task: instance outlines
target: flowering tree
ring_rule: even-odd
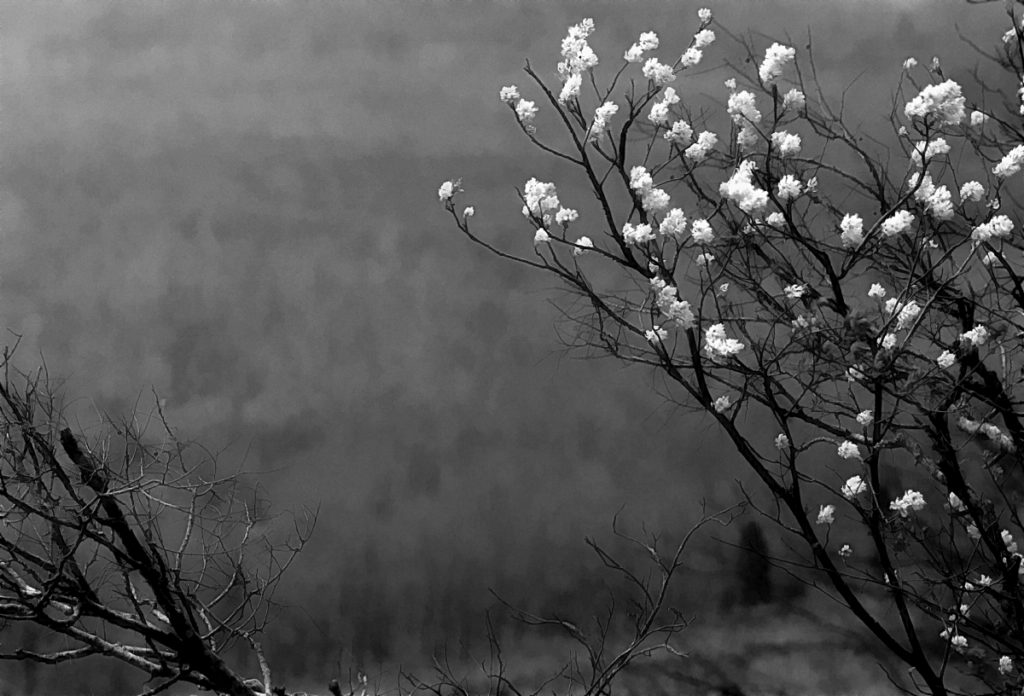
[[[286,693],[271,683],[271,672],[260,643],[278,580],[309,537],[312,519],[298,522],[286,541],[272,541],[240,489],[243,480],[231,473],[217,472],[216,459],[203,452],[199,456],[177,439],[160,414],[152,421],[159,429],[159,441],[146,433],[140,417],[123,426],[112,424],[91,444],[68,428],[43,371],[22,375],[12,368],[10,352],[0,356],[0,630],[11,624],[33,625],[47,635],[51,649],[37,650],[11,644],[16,635],[0,633],[0,661],[26,661],[52,665],[101,656],[127,664],[146,677],[145,695],[163,692],[180,683],[235,696]],[[246,679],[227,662],[238,646],[251,650],[259,664],[261,679]]]
[[[1016,228],[1024,150],[1024,36],[1020,14],[1008,3],[1011,28],[994,51],[982,51],[1012,83],[974,82],[971,96],[935,60],[927,67],[908,58],[897,81],[888,136],[866,139],[848,127],[819,84],[811,52],[801,56],[790,46],[735,39],[750,69],[730,67],[723,122],[677,87],[717,38],[710,10],[701,10],[691,44],[670,64],[658,59],[658,35],[646,31],[624,54],[604,86],[594,72],[599,58],[589,44],[595,23],[588,19],[571,28],[562,42],[557,84],[549,84],[527,63],[533,101],[512,85],[499,91],[525,136],[539,149],[574,168],[597,202],[583,213],[564,204],[555,183],[529,180],[519,192],[532,242],[500,246],[477,233],[459,181],[444,182],[438,196],[464,235],[498,256],[557,276],[576,298],[563,308],[577,328],[575,345],[660,370],[668,387],[711,415],[776,504],[763,512],[804,548],[803,573],[839,600],[908,670],[903,682],[923,694],[957,693],[949,668],[998,693],[1016,693],[1024,683],[1024,569],[1015,539],[1021,536],[1024,369],[1024,277]],[[913,485],[885,498],[882,482],[897,476]],[[559,127],[550,134],[536,125],[542,107]]]

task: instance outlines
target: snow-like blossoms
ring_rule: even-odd
[[[1000,178],[1005,178],[1016,174],[1024,165],[1024,143],[1011,149],[993,169],[993,174]]]
[[[594,23],[592,19],[588,18],[569,28],[567,35],[562,41],[561,50],[562,61],[557,64],[558,73],[565,79],[572,75],[577,75],[590,69],[598,64],[598,58],[585,39],[594,31]]]
[[[520,99],[515,106],[515,110],[517,118],[521,125],[529,131],[534,128],[532,125],[538,111],[535,102],[524,99]]]
[[[976,325],[970,330],[959,335],[961,342],[977,347],[982,346],[986,343],[989,337],[989,333],[986,327],[982,325]]]
[[[969,119],[969,123],[972,128],[980,128],[989,120],[989,116],[983,112],[975,110],[971,112]]]
[[[892,237],[907,232],[910,228],[914,221],[914,215],[908,211],[904,210],[899,210],[881,223],[881,230],[884,237]]]
[[[581,256],[586,250],[594,248],[594,244],[590,238],[586,236],[582,236],[576,240],[573,252],[574,256]]]
[[[796,300],[801,298],[806,293],[806,285],[800,284],[792,284],[784,287],[784,292],[787,298]]]
[[[837,453],[839,457],[849,460],[852,459],[861,459],[861,454],[858,445],[852,441],[846,440],[839,444],[837,448]]]
[[[853,551],[852,547],[848,544],[844,544],[838,552],[839,556],[843,558],[848,558],[852,555]]]
[[[465,218],[469,218],[475,215],[475,208],[471,206],[467,206],[463,211],[463,215]]]
[[[668,337],[668,332],[659,326],[655,325],[652,329],[645,331],[645,336],[648,342],[655,344],[666,341]]]
[[[796,53],[794,48],[785,46],[778,43],[773,43],[766,51],[765,57],[759,67],[759,76],[761,80],[766,86],[771,84],[781,75],[785,65],[794,59]]]
[[[675,322],[682,329],[692,328],[697,323],[689,302],[678,299],[678,292],[675,286],[667,284],[661,277],[654,277],[650,282],[655,295],[655,303],[663,315],[670,320]]]
[[[714,233],[710,224],[704,219],[695,219],[691,226],[691,237],[693,241],[699,244],[711,244],[714,240]]]
[[[703,57],[703,53],[699,48],[692,46],[685,51],[680,58],[680,63],[683,68],[693,67],[700,63]]]
[[[900,516],[905,518],[909,516],[909,513],[919,511],[924,508],[926,504],[923,495],[919,492],[912,490],[907,490],[904,494],[890,503],[890,510],[897,512]]]
[[[816,524],[821,525],[830,525],[834,523],[836,509],[834,505],[828,504],[826,505],[821,505],[816,520]]]
[[[932,117],[940,125],[958,125],[965,117],[965,101],[959,84],[952,80],[948,80],[939,84],[928,85],[915,97],[905,105],[905,115],[909,118],[927,119]]]
[[[869,410],[863,410],[857,414],[856,421],[863,427],[869,427],[874,420],[874,416],[873,411]]]
[[[752,180],[754,170],[756,165],[752,159],[742,162],[731,177],[719,186],[719,195],[736,203],[742,211],[748,214],[755,214],[763,209],[767,205],[768,199],[767,192],[756,187]]]
[[[657,85],[665,85],[675,80],[675,75],[672,66],[661,63],[658,59],[652,57],[647,60],[642,69],[643,76],[652,81]]]
[[[666,87],[662,95],[662,99],[652,106],[648,116],[648,120],[655,125],[666,125],[669,119],[670,109],[672,105],[678,104],[681,101],[673,87]]]
[[[959,193],[962,201],[966,201],[970,200],[976,202],[981,200],[984,196],[985,191],[983,185],[976,181],[968,181],[962,185]]]
[[[939,367],[943,369],[947,369],[953,365],[956,361],[955,354],[948,350],[944,350],[938,357],[936,361]]]
[[[685,233],[687,224],[687,219],[683,211],[678,208],[674,208],[667,213],[662,220],[659,226],[658,232],[663,235],[668,235],[674,238],[679,239]]]
[[[692,142],[693,134],[692,127],[684,120],[680,119],[673,122],[671,128],[663,135],[664,139],[669,141],[674,144],[682,147],[686,147]]]
[[[918,64],[916,58],[912,57],[908,57],[903,64],[903,69],[909,71]]]
[[[791,88],[783,97],[783,109],[786,110],[790,109],[798,111],[802,110],[805,106],[806,102],[805,94],[800,90],[796,88]]]
[[[801,147],[801,138],[798,134],[794,134],[784,131],[780,131],[772,134],[771,138],[773,146],[778,149],[779,153],[782,157],[790,157],[799,154]]]
[[[885,297],[887,293],[886,289],[880,284],[874,283],[870,288],[868,292],[868,296],[877,299],[881,299]]]
[[[543,228],[538,228],[535,233],[534,240],[534,245],[537,246],[546,243],[550,243],[551,239],[547,231]]]
[[[921,309],[917,302],[912,300],[902,304],[897,298],[891,298],[885,304],[885,308],[888,313],[896,318],[898,331],[906,328],[920,315]]]
[[[573,73],[567,77],[557,100],[563,104],[570,99],[578,96],[582,86],[582,75],[579,73]]]
[[[625,223],[622,230],[623,239],[627,244],[636,245],[647,242],[653,241],[655,237],[651,225],[647,224],[643,224],[633,225],[629,223]]]
[[[776,190],[778,198],[784,201],[794,199],[800,195],[802,190],[802,183],[794,175],[788,174],[782,177],[778,182]]]
[[[892,333],[887,333],[882,339],[879,344],[883,349],[888,350],[892,350],[896,345],[898,340],[896,334]]]
[[[624,60],[631,62],[639,62],[645,52],[658,48],[659,44],[659,40],[657,34],[651,31],[641,33],[638,39],[624,54]]]
[[[706,328],[705,335],[704,348],[706,353],[712,360],[717,362],[725,360],[736,355],[744,349],[745,345],[741,342],[735,339],[727,337],[725,328],[723,324],[719,323]]]
[[[701,22],[706,25],[711,22],[712,18],[712,11],[708,8],[701,8],[698,12],[698,16]]]
[[[847,248],[859,246],[864,241],[863,224],[863,220],[858,214],[846,214],[840,224],[842,245]]]
[[[949,507],[951,511],[956,512],[961,512],[966,511],[966,507],[958,496],[954,493],[950,492],[948,496]]]
[[[784,450],[790,447],[790,439],[783,433],[779,433],[776,437],[774,441],[774,446],[779,450]]]
[[[595,109],[595,113],[588,137],[591,141],[599,139],[606,131],[608,126],[608,122],[618,111],[618,105],[611,101],[607,101]]]
[[[718,141],[717,135],[709,131],[703,131],[698,136],[697,140],[683,151],[685,158],[695,163],[698,163],[706,159],[711,150],[714,148]]]
[[[1005,215],[996,215],[986,222],[974,228],[971,236],[973,240],[984,242],[990,241],[995,238],[1004,238],[1010,236],[1013,230],[1014,225],[1011,219]]]
[[[694,261],[698,266],[702,267],[706,267],[710,265],[715,260],[715,256],[713,254],[706,252],[698,254],[695,258]]]
[[[1009,553],[1017,553],[1018,549],[1018,546],[1012,535],[1008,530],[1001,530],[1001,539]]]
[[[949,642],[952,647],[959,652],[963,652],[967,649],[968,643],[967,639],[962,635],[956,635],[951,637]]]
[[[541,219],[545,225],[550,225],[556,211],[560,209],[561,205],[557,195],[556,187],[553,183],[540,181],[532,177],[524,186],[524,206],[523,211],[524,215]]]
[[[911,154],[911,158],[918,167],[923,167],[926,162],[930,162],[935,156],[946,154],[950,151],[950,146],[946,140],[940,137],[927,141],[922,141],[915,144]]]
[[[914,198],[923,204],[927,212],[937,219],[944,220],[952,218],[954,211],[951,194],[946,186],[935,186],[930,174],[926,174],[921,178],[916,171],[907,181],[911,189],[915,189]]]
[[[737,142],[743,150],[750,149],[757,141],[758,136],[756,125],[761,122],[762,113],[757,109],[755,96],[750,91],[741,91],[730,94],[727,105],[727,110],[732,119],[740,128],[737,137]]]
[[[731,405],[731,400],[728,395],[724,395],[715,399],[713,404],[714,410],[718,413],[724,413]]]
[[[714,42],[716,38],[715,33],[709,29],[703,29],[694,34],[693,38],[696,48],[701,49],[705,48]]]
[[[516,85],[502,87],[499,92],[499,97],[501,101],[509,105],[514,105],[521,97]]]
[[[1012,673],[1014,666],[1012,658],[1008,656],[1004,655],[999,658],[998,665],[998,670],[1000,674],[1005,675]]]
[[[653,186],[653,179],[644,166],[635,166],[631,169],[630,178],[630,187],[640,196],[643,209],[650,213],[660,212],[667,208],[670,202],[670,198],[666,192]]]
[[[851,500],[867,491],[867,486],[860,475],[855,475],[847,480],[841,488],[841,493],[846,499]]]
[[[577,210],[561,207],[555,215],[555,222],[564,226],[576,221],[577,221],[579,216]]]
[[[450,201],[456,192],[456,186],[455,182],[449,181],[444,181],[439,188],[438,193],[439,200],[443,203]]]

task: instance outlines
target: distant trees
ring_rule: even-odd
[[[954,669],[974,680],[969,689],[1016,695],[1024,683],[1024,566],[1019,545],[1024,529],[1024,290],[1020,171],[1024,165],[1024,32],[1019,2],[1006,1],[1008,32],[978,53],[988,65],[971,76],[966,88],[946,74],[938,57],[924,66],[911,57],[899,67],[885,133],[862,133],[848,123],[842,102],[832,103],[808,41],[800,49],[762,38],[735,39],[736,61],[727,61],[721,103],[711,103],[675,82],[692,74],[723,29],[701,9],[693,39],[670,63],[658,60],[659,36],[646,31],[599,77],[589,18],[568,29],[554,85],[526,63],[533,99],[508,85],[499,94],[528,141],[576,174],[589,193],[573,207],[557,184],[531,178],[519,190],[526,236],[519,242],[497,244],[478,231],[475,207],[464,205],[461,181],[444,181],[437,194],[461,233],[496,256],[550,274],[569,292],[559,306],[570,330],[562,334],[572,348],[655,369],[666,397],[709,414],[762,489],[748,501],[802,557],[772,560],[831,594],[907,669],[890,677],[908,689],[937,696],[963,692],[948,676]],[[907,487],[887,494],[882,482],[901,481]]]
[[[275,541],[241,494],[239,476],[225,469],[212,454],[179,441],[159,412],[149,416],[138,414],[124,423],[107,422],[105,430],[88,439],[66,426],[59,397],[52,391],[45,370],[23,375],[14,368],[10,351],[0,359],[0,622],[33,625],[34,645],[12,645],[0,632],[0,660],[53,664],[101,656],[131,666],[146,679],[145,694],[156,694],[179,683],[234,696],[279,693],[261,644],[276,588],[286,569],[309,537],[313,516],[293,520],[291,533]],[[242,646],[252,652],[259,666],[259,679],[247,678],[229,664],[230,653]]]

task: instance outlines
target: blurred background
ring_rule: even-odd
[[[198,440],[252,478],[255,508],[321,507],[316,535],[278,595],[285,606],[267,642],[281,681],[296,688],[358,669],[387,680],[401,666],[425,665],[443,649],[465,661],[482,645],[484,612],[496,603],[489,589],[531,609],[587,613],[602,582],[583,536],[610,543],[612,517],[677,538],[697,519],[702,498],[714,509],[737,502],[742,475],[707,419],[665,399],[653,374],[606,360],[584,360],[560,348],[553,281],[490,257],[460,236],[436,200],[440,181],[462,177],[480,234],[524,253],[532,241],[513,188],[533,175],[548,181],[565,171],[529,146],[496,93],[511,83],[534,99],[521,68],[528,57],[541,75],[554,79],[560,39],[569,25],[593,16],[601,77],[642,30],[657,29],[668,58],[689,41],[702,3],[727,30],[804,45],[812,32],[822,81],[836,94],[853,82],[852,123],[880,131],[904,58],[941,56],[950,74],[976,62],[956,28],[991,46],[1003,31],[1002,4],[877,0],[694,3],[656,0],[565,2],[67,2],[3,0],[0,11],[0,322],[26,368],[45,361],[51,374],[64,378],[70,416],[88,430],[100,417],[150,411],[156,398],[182,436]],[[734,644],[752,622],[734,611],[743,556],[713,538],[737,542],[742,524],[712,532],[692,553],[676,599],[722,632],[721,645]],[[129,693],[133,679],[100,664],[57,670],[0,663],[0,685],[15,693],[67,693],[69,673],[82,693]],[[741,58],[718,26],[720,42],[705,52],[708,70],[675,85],[685,100],[723,101],[724,60]],[[583,193],[565,181],[563,201],[584,208]],[[798,587],[780,578],[773,599],[798,595]],[[510,642],[528,652],[526,638],[508,628]]]

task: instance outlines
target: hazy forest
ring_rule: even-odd
[[[642,565],[612,529],[657,533],[670,548],[708,511],[732,510],[690,541],[670,595],[690,624],[677,640],[689,658],[624,676],[627,692],[665,693],[898,694],[880,667],[900,668],[837,604],[763,558],[793,558],[800,551],[755,513],[735,507],[748,487],[755,501],[768,502],[710,415],[667,397],[650,369],[568,349],[555,279],[496,258],[468,242],[438,203],[438,184],[461,176],[487,236],[532,251],[515,188],[531,177],[556,179],[561,164],[530,146],[497,96],[502,85],[525,84],[525,60],[555,84],[559,44],[569,26],[593,16],[595,50],[612,63],[644,30],[657,29],[662,47],[687,47],[703,5],[712,9],[718,41],[678,89],[725,109],[726,62],[744,63],[732,39],[746,36],[763,52],[769,37],[803,49],[813,40],[818,79],[844,104],[847,122],[870,133],[886,127],[905,59],[941,57],[944,72],[965,79],[982,59],[958,34],[994,46],[1008,25],[1003,2],[881,0],[690,3],[673,0],[523,2],[209,2],[0,0],[0,318],[17,371],[45,370],[65,423],[84,438],[101,433],[104,421],[166,424],[239,479],[234,492],[261,539],[285,538],[295,517],[316,513],[315,530],[282,579],[261,640],[277,683],[294,692],[324,693],[332,677],[348,690],[404,694],[434,678],[436,659],[471,680],[489,654],[487,628],[500,638],[509,672],[529,683],[555,671],[569,645],[557,632],[516,622],[500,599],[535,614],[585,618],[601,612],[616,586],[585,538]],[[153,686],[126,665],[97,656],[55,665],[0,660],[0,696],[138,694]],[[0,650],[58,651],[63,645],[34,625],[0,619]],[[228,655],[248,676],[260,673],[255,657],[242,645]],[[565,198],[586,194],[581,185],[559,179]],[[767,437],[774,429],[751,418],[744,426]],[[192,686],[174,685],[169,693],[196,693]]]

